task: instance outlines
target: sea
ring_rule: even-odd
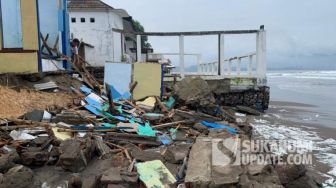
[[[319,175],[323,176],[323,187],[336,187],[336,71],[287,70],[284,71],[269,71],[267,75],[268,83],[270,87],[270,105],[265,114],[260,117],[255,117],[251,124],[255,127],[255,133],[263,136],[268,139],[283,139],[309,141],[313,143],[313,154],[316,160],[312,166],[312,169],[316,171]]]

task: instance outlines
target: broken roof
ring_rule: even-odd
[[[69,10],[113,10],[114,8],[105,3],[100,0],[68,0],[68,6]]]

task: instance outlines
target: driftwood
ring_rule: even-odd
[[[168,123],[158,125],[152,126],[152,128],[157,129],[165,128],[175,126],[181,124],[188,124],[194,122],[190,120],[181,120],[183,121],[179,121]]]
[[[133,134],[121,133],[112,132],[108,132],[107,135],[103,135],[103,137],[107,140],[115,141],[119,141],[128,142],[136,144],[143,144],[153,146],[160,146],[161,144],[160,142],[156,140],[156,137],[144,136],[137,135]]]
[[[166,106],[165,107],[165,103],[164,105],[159,98],[159,97],[156,96],[155,99],[156,97],[156,102],[158,103],[160,108],[162,111],[163,112],[165,113],[169,111],[168,110]]]

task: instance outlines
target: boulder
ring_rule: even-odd
[[[174,86],[175,95],[177,96],[178,100],[179,100],[188,105],[197,106],[207,106],[207,105],[215,103],[215,99],[211,89],[206,81],[199,77],[195,78],[188,77],[183,79]]]

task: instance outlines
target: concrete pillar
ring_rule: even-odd
[[[257,34],[256,41],[256,60],[257,64],[256,67],[257,77],[262,79],[266,77],[266,33],[264,30],[260,30]]]
[[[224,75],[224,34],[220,34],[219,37],[219,59],[218,63],[219,61],[218,66],[218,75]]]
[[[123,33],[121,33],[121,59],[123,59],[125,54],[125,38]]]
[[[185,36],[181,35],[179,37],[179,59],[180,73],[182,78],[186,77],[185,76],[184,63],[184,37]]]
[[[141,35],[137,35],[137,62],[141,62],[142,61],[141,56],[141,50],[142,52],[141,45]]]

